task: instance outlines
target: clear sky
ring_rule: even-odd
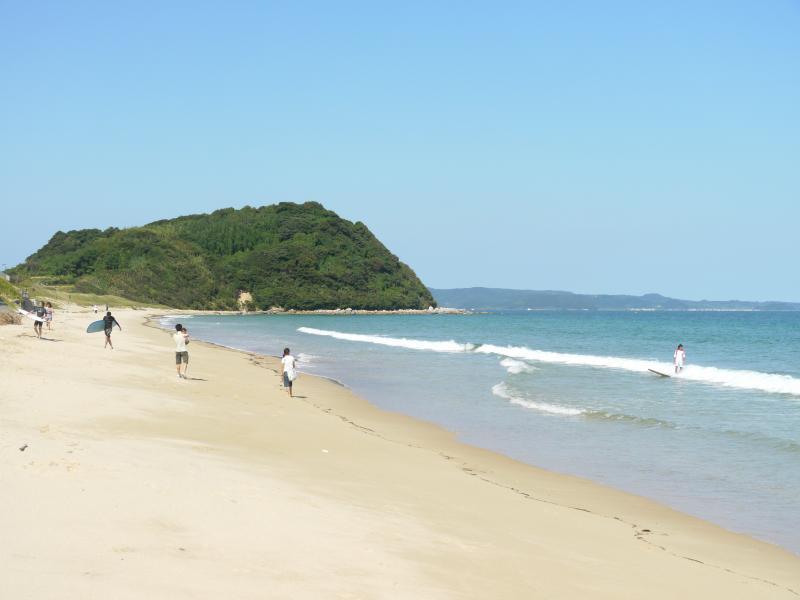
[[[771,299],[800,301],[798,228],[800,224],[800,1],[539,2],[27,2],[0,0],[0,266],[17,264],[61,229],[138,225],[159,219],[225,207],[316,200],[348,219],[364,221],[387,246],[433,287],[490,286],[600,293],[660,293],[691,299]]]

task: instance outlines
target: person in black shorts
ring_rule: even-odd
[[[41,338],[42,334],[42,326],[44,321],[46,317],[46,309],[44,303],[42,303],[37,307],[34,312],[37,317],[42,320],[34,320],[34,330],[37,338]]]
[[[113,326],[116,324],[121,331],[121,326],[109,311],[103,318],[104,326],[105,340],[104,349],[109,345],[113,351],[113,345],[111,341],[111,335]]]

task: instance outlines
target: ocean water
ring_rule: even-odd
[[[287,345],[300,360],[299,371],[335,378],[378,406],[434,422],[458,434],[461,440],[500,452],[533,465],[580,476],[651,498],[720,525],[780,545],[800,555],[800,366],[800,312],[590,312],[528,311],[466,315],[271,315],[170,317],[163,324],[184,323],[195,338],[275,356]],[[672,373],[672,352],[678,343],[685,344],[688,366],[679,377],[663,378],[648,372],[649,368]],[[302,375],[296,387],[302,394]]]

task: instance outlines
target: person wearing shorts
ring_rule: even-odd
[[[116,324],[121,331],[121,327],[109,310],[103,318],[104,325],[105,341],[104,348],[110,346],[113,351],[113,345],[111,341],[111,335],[113,327]]]
[[[52,324],[54,312],[51,303],[47,302],[46,304],[45,321],[47,325],[47,329],[50,330],[52,329]]]
[[[42,302],[40,306],[35,309],[35,314],[37,318],[34,322],[34,330],[37,338],[41,338],[42,334],[42,329],[43,323],[46,319],[46,310],[45,306]]]
[[[186,347],[189,342],[188,335],[188,331],[184,329],[180,323],[175,325],[176,332],[173,335],[173,339],[175,343],[175,357],[177,376],[180,378],[186,379],[186,372],[188,368],[189,357],[187,347]],[[180,371],[183,364],[183,373]]]
[[[281,360],[282,366],[283,385],[287,392],[290,398],[293,396],[292,391],[292,386],[293,382],[296,377],[296,362],[295,357],[292,356],[288,347],[283,350],[283,356]]]

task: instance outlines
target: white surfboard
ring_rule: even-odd
[[[45,318],[44,317],[40,317],[33,313],[18,308],[17,311],[21,315],[34,321],[44,322]]]
[[[649,369],[647,370],[653,373],[662,377],[671,377],[671,375],[669,374],[663,373],[659,371],[657,371],[653,369]]]

